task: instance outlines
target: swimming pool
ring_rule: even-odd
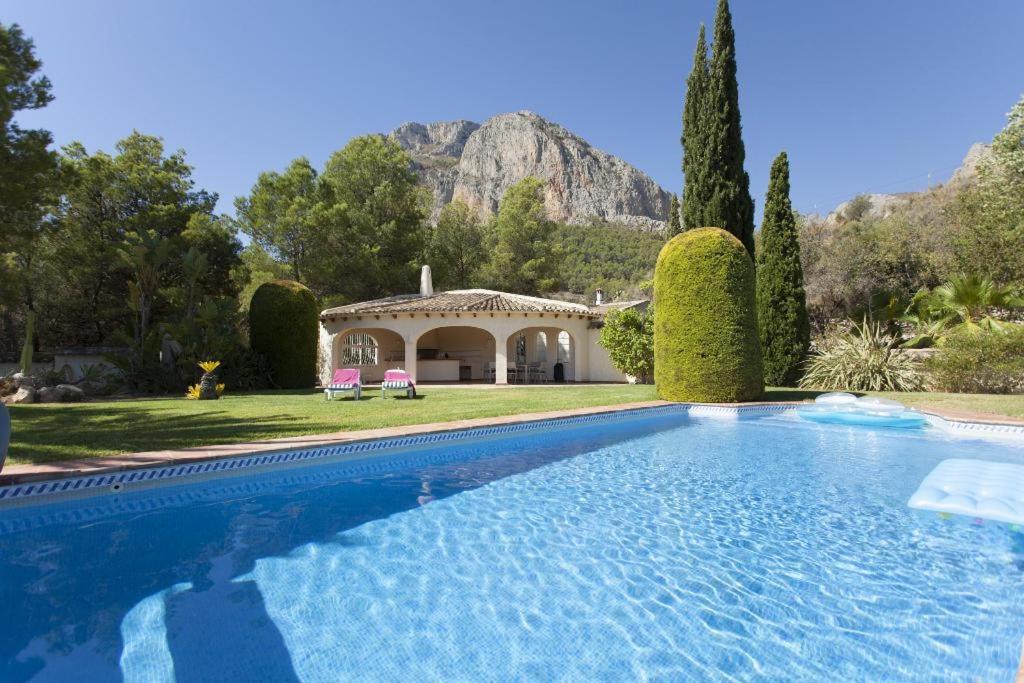
[[[940,461],[953,457],[1024,463],[1024,446],[1018,443],[809,423],[785,416],[721,419],[688,416],[684,410],[657,410],[414,446],[353,460],[327,461],[51,503],[0,507],[0,680],[424,680],[593,679],[1010,680],[1017,666],[1024,629],[1024,536],[1005,524],[950,520],[907,508],[908,496]]]

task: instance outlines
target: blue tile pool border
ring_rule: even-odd
[[[397,437],[370,438],[336,444],[267,452],[186,463],[123,470],[97,474],[9,484],[0,487],[0,502],[50,499],[96,491],[123,492],[139,485],[214,474],[232,474],[254,468],[260,468],[332,458],[342,458],[363,455],[382,455],[386,452],[446,442],[493,437],[536,430],[564,427],[641,415],[655,415],[665,413],[687,414],[689,406],[681,404],[630,409],[559,418],[538,419],[518,423],[430,432]],[[381,459],[362,464],[356,474],[378,471],[388,465]]]
[[[333,458],[382,455],[386,452],[445,442],[483,438],[647,415],[678,413],[696,417],[735,419],[746,417],[777,415],[793,411],[793,404],[738,406],[695,404],[674,404],[661,406],[622,409],[568,417],[536,419],[517,423],[429,432],[398,437],[371,438],[343,443],[219,458],[189,463],[137,468],[90,475],[42,480],[0,486],[0,505],[11,502],[46,502],[93,493],[119,492],[174,480],[207,475],[229,475],[247,470]],[[928,415],[930,425],[950,434],[964,436],[1024,439],[1024,426],[956,421]],[[392,465],[383,459],[359,460],[350,474],[371,473]]]

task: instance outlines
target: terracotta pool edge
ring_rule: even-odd
[[[548,421],[556,419],[676,405],[710,408],[784,408],[800,405],[802,401],[751,402],[745,403],[675,403],[662,400],[653,400],[553,411],[545,411],[392,427],[281,438],[271,440],[133,453],[114,456],[33,464],[7,465],[0,474],[0,486],[99,475],[148,468],[187,464],[230,458],[241,458],[297,449],[325,447],[374,440],[471,429],[483,427]],[[1024,428],[1024,421],[985,414],[928,409],[921,412],[955,423]]]

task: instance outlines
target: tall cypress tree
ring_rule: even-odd
[[[678,198],[676,194],[672,193],[670,198],[669,213],[667,228],[667,237],[671,238],[682,231],[682,227],[680,221],[680,210]]]
[[[754,253],[754,207],[749,190],[749,178],[744,169],[745,151],[741,133],[734,32],[728,0],[719,0],[714,28],[714,36],[705,104],[706,127],[707,183],[710,193],[702,215],[704,225],[721,227],[739,238],[753,259]]]
[[[767,384],[777,386],[795,386],[801,375],[801,366],[808,349],[810,333],[797,232],[789,195],[790,189],[788,156],[782,151],[773,162],[765,203],[765,210],[756,262],[757,283],[756,302],[765,380]]]
[[[707,46],[704,27],[701,23],[693,60],[693,66],[687,81],[687,87],[684,105],[682,134],[684,186],[681,207],[681,230],[710,225],[704,222],[704,211],[710,195],[707,179],[707,98],[709,71],[707,60]]]

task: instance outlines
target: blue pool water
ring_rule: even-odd
[[[820,425],[783,417],[731,420],[687,418],[683,413],[661,413],[421,448],[386,457],[392,465],[373,474],[354,474],[350,463],[327,463],[0,511],[0,680],[180,681],[493,680],[1011,680],[1024,629],[1024,537],[1006,525],[946,519],[906,508],[907,499],[933,467],[950,456],[1024,463],[1024,445],[950,439],[938,434]]]

